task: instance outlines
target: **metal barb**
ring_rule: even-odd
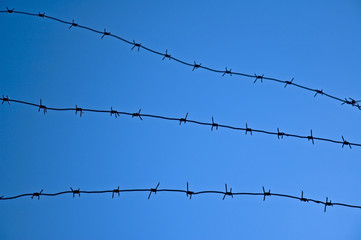
[[[309,200],[308,199],[303,197],[303,190],[301,193],[301,196],[300,200],[304,202],[308,202]]]
[[[132,50],[136,47],[137,47],[139,52],[141,45],[140,43],[136,43],[133,39],[133,47],[130,49]]]
[[[2,105],[5,101],[6,102],[10,105],[10,100],[7,94],[6,97],[3,95],[2,96]]]
[[[114,198],[114,194],[117,193],[119,198],[120,194],[120,190],[118,185],[118,188],[113,190],[112,194],[112,198]]]
[[[311,131],[311,135],[307,137],[308,141],[311,140],[312,140],[313,145],[314,143],[314,139],[312,131],[312,128]]]
[[[43,17],[44,19],[45,15],[45,11],[44,13],[40,13],[39,11],[38,15],[39,17]]]
[[[7,7],[6,6],[7,12],[8,13],[13,13],[14,12],[14,8],[10,9]]]
[[[314,96],[315,98],[317,95],[318,94],[323,95],[324,93],[323,94],[323,89],[319,90],[313,90],[316,92]]]
[[[171,59],[171,55],[169,54],[168,53],[167,48],[166,50],[166,54],[165,52],[164,56],[162,60],[165,60],[163,59],[168,58],[170,60]]]
[[[195,60],[194,63],[192,71],[193,71],[198,68],[201,67],[201,62],[200,64],[196,64]]]
[[[160,183],[159,181],[157,185],[156,188],[151,188],[150,191],[148,198],[149,199],[150,199],[152,191],[155,195],[160,184]]]
[[[225,184],[225,192],[223,197],[222,200],[224,200],[227,195],[232,197],[233,198],[232,188],[231,187],[229,192],[228,193],[227,184]]]
[[[293,77],[291,81],[285,81],[285,84],[284,89],[285,87],[286,89],[287,85],[292,85],[293,83],[294,78]]]
[[[38,111],[39,113],[42,108],[43,110],[44,116],[47,111],[47,107],[44,105],[42,105],[42,99],[40,99],[40,103]]]
[[[286,134],[284,132],[280,132],[278,127],[277,129],[277,136],[279,140],[281,136],[282,140],[284,138],[282,137]]]
[[[75,113],[76,115],[79,111],[80,115],[80,117],[82,117],[83,111],[83,109],[82,108],[78,108],[77,104],[75,108]]]
[[[187,187],[186,194],[187,198],[189,196],[190,201],[192,197],[192,195],[195,193],[193,191],[189,191],[189,185],[187,181]]]
[[[351,144],[351,143],[345,140],[343,136],[342,137],[343,143],[342,144],[342,148],[346,145],[347,145],[351,148],[349,149],[352,149]]]
[[[250,128],[248,128],[248,124],[246,123],[245,135],[247,135],[248,131],[252,136],[252,129]]]
[[[115,118],[118,118],[116,117],[120,115],[117,111],[112,109],[112,106],[111,108],[110,115],[111,117],[114,113]]]
[[[217,131],[218,129],[219,124],[218,126],[218,124],[214,122],[214,119],[212,115],[212,122],[211,131],[213,131],[214,126]]]
[[[266,198],[266,196],[271,196],[271,193],[269,188],[268,192],[266,192],[264,187],[262,185],[263,193],[263,197],[264,195],[263,200],[264,202]]]
[[[78,190],[73,190],[73,188],[71,187],[69,188],[71,189],[73,196],[74,199],[76,193],[77,194],[79,195],[80,198],[80,188],[76,189]]]
[[[73,21],[75,20],[73,18],[71,25],[70,24],[69,29],[71,29],[73,27],[78,27],[79,25]]]
[[[228,75],[232,76],[232,69],[228,70],[226,66],[224,73],[223,72],[222,77],[226,74],[230,74]]]
[[[140,110],[136,113],[134,113],[132,114],[132,118],[135,117],[139,117],[141,121],[142,120],[143,120],[140,113],[141,113],[141,109],[139,109]]]
[[[43,191],[43,189],[39,192],[37,192],[33,193],[32,197],[30,198],[33,199],[34,197],[38,197],[38,201],[40,198],[40,196]]]
[[[326,212],[326,207],[329,206],[333,206],[332,202],[330,201],[332,200],[328,201],[328,197],[326,197],[325,207],[324,208],[324,212]]]
[[[262,84],[263,82],[264,74],[260,75],[254,74],[255,79],[254,82],[255,84],[257,80],[260,79]]]
[[[103,34],[101,38],[102,39],[106,36],[108,36],[112,33],[108,32],[106,32],[106,28],[104,28],[104,30]]]
[[[179,125],[181,125],[183,121],[184,125],[187,121],[188,113],[187,111],[185,118],[180,118],[179,121]]]

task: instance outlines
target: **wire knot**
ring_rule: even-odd
[[[265,201],[266,197],[267,196],[271,196],[271,193],[269,188],[268,192],[266,192],[264,187],[262,187],[263,191],[263,194],[264,198],[263,196],[263,201]]]
[[[83,109],[82,108],[78,108],[76,104],[75,110],[75,114],[77,114],[79,112],[80,113],[80,117],[81,117],[83,113]]]
[[[317,95],[318,94],[323,95],[324,94],[323,89],[321,90],[313,90],[316,92],[314,96],[315,98]]]
[[[3,95],[2,96],[2,105],[5,101],[6,102],[10,105],[10,100],[7,94],[6,97]]]
[[[160,183],[159,181],[156,187],[157,188],[151,188],[150,191],[148,198],[149,200],[150,198],[152,191],[155,195],[157,191],[160,184]]]
[[[75,193],[76,195],[77,193],[80,198],[80,188],[76,189],[78,190],[73,190],[73,189],[71,186],[70,188],[73,194],[73,198],[75,197]]]
[[[333,206],[333,204],[330,199],[330,201],[328,201],[328,197],[326,197],[325,207],[324,208],[324,212],[326,212],[326,207],[329,206]]]
[[[133,47],[130,49],[132,50],[136,47],[137,47],[139,52],[141,45],[140,43],[136,43],[133,39]]]
[[[184,124],[187,122],[188,112],[185,117],[186,118],[180,118],[179,121],[179,125],[181,125],[183,121]]]
[[[40,13],[39,11],[38,16],[44,18],[45,16],[45,11],[44,13]]]
[[[166,54],[165,52],[164,56],[162,60],[165,60],[163,59],[168,58],[170,60],[171,59],[171,55],[169,54],[168,53],[167,48],[166,50]]]
[[[42,195],[43,189],[39,192],[37,192],[33,193],[32,198],[31,196],[32,200],[34,197],[38,197],[38,201],[40,198],[41,193]]]
[[[42,99],[40,99],[40,103],[38,111],[39,112],[40,112],[42,108],[44,115],[47,111],[47,107],[44,105],[42,105]]]
[[[193,191],[189,191],[189,185],[187,181],[187,187],[186,194],[187,198],[189,195],[189,199],[191,199],[193,194],[195,193]]]
[[[104,30],[103,34],[101,38],[102,39],[106,36],[108,36],[112,33],[108,32],[106,32],[106,31],[105,27]]]
[[[195,60],[194,63],[192,72],[193,70],[194,72],[194,70],[199,68],[200,66],[201,68],[201,64],[196,64]]]
[[[233,198],[232,188],[230,188],[230,191],[228,191],[227,186],[227,184],[225,184],[225,192],[223,197],[222,200],[224,200],[226,196],[231,196]]]
[[[110,115],[111,117],[114,113],[115,118],[116,118],[121,114],[117,111],[112,109],[112,108],[111,106]]]
[[[232,76],[232,69],[229,69],[228,71],[227,67],[226,67],[224,72],[222,76],[222,77],[226,74],[230,74],[228,75]]]
[[[279,140],[281,136],[282,140],[284,138],[282,137],[286,134],[284,132],[280,132],[278,127],[277,129],[277,136]]]
[[[73,21],[75,20],[73,18],[71,25],[70,23],[69,29],[71,29],[73,27],[78,27],[79,25]]]
[[[7,13],[13,13],[14,12],[14,8],[12,9],[8,9],[10,8],[6,7],[7,11]]]
[[[293,77],[291,81],[285,81],[285,84],[284,89],[285,87],[286,89],[287,85],[292,85],[293,83],[294,78]]]
[[[132,119],[134,117],[138,117],[142,120],[143,120],[140,113],[141,111],[141,109],[139,109],[139,111],[137,113],[133,113],[132,115]]]
[[[260,75],[254,74],[255,79],[254,82],[255,84],[258,79],[262,81],[260,82],[263,83],[264,74]]]
[[[218,130],[219,125],[218,124],[214,122],[214,119],[212,115],[212,121],[211,130],[212,132],[214,127],[216,130]]]
[[[351,143],[345,140],[343,136],[342,137],[343,143],[342,144],[342,148],[346,145],[348,145],[350,149],[352,149],[351,144]]]
[[[112,198],[114,198],[114,194],[117,193],[119,198],[120,194],[120,190],[118,185],[118,188],[113,190],[112,194]]]
[[[357,103],[361,102],[361,101],[357,101],[352,98],[351,99],[350,96],[348,101],[345,97],[345,99],[341,105],[344,105],[345,103],[356,107],[360,109],[361,111],[361,108],[359,104]]]

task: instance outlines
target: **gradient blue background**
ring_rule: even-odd
[[[56,192],[78,187],[82,190],[125,188],[150,188],[161,182],[160,188],[185,188],[187,180],[193,191],[212,189],[224,190],[225,182],[236,191],[260,192],[264,186],[274,192],[297,195],[303,190],[306,197],[323,200],[328,196],[332,201],[360,205],[361,201],[361,148],[348,149],[336,144],[318,142],[314,145],[304,140],[256,134],[245,136],[243,132],[222,129],[211,132],[209,127],[150,119],[141,120],[123,116],[116,119],[105,114],[85,113],[82,118],[72,112],[49,112],[45,116],[34,108],[14,103],[0,106],[0,195],[9,196],[36,191]],[[38,102],[41,97],[45,105],[57,107],[72,107],[76,104],[81,107],[136,112],[141,107],[143,113],[182,117],[188,112],[191,119],[210,122],[212,115],[218,123],[241,126],[248,122],[249,127],[274,131],[279,127],[281,131],[305,135],[312,129],[315,136],[338,139],[343,135],[350,142],[361,142],[360,111],[332,100],[294,87],[268,82],[253,84],[252,79],[217,74],[184,66],[144,51],[130,51],[131,46],[112,38],[100,39],[100,35],[44,19],[20,15],[0,14],[0,93],[15,99]],[[287,80],[295,76],[295,82],[326,91],[337,96],[361,98],[361,5],[359,0],[328,1],[117,1],[5,1],[0,4],[2,11],[7,6],[19,11],[40,12],[101,30],[105,28],[111,32],[159,51],[167,49],[172,56],[220,69],[227,67],[239,72],[263,74]],[[361,210],[341,207],[329,207],[325,214],[321,205],[270,196],[264,203],[261,197],[239,197],[222,199],[220,195],[199,195],[190,200],[181,194],[159,193],[147,201],[147,193],[128,193],[111,200],[111,194],[97,195],[43,197],[39,201],[26,198],[0,202],[0,239],[210,239],[361,239]]]

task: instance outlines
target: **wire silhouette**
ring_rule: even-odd
[[[179,125],[187,123],[193,123],[193,124],[209,126],[211,127],[211,131],[216,130],[220,128],[224,128],[233,130],[244,131],[247,136],[247,132],[252,136],[254,132],[277,136],[278,139],[282,139],[285,137],[290,137],[311,140],[312,144],[314,144],[315,140],[329,142],[339,144],[343,147],[348,146],[351,150],[352,146],[361,146],[361,143],[354,143],[347,141],[342,135],[342,141],[335,140],[326,138],[317,137],[313,136],[312,129],[310,135],[306,136],[298,135],[279,131],[279,128],[277,128],[277,132],[268,131],[259,129],[250,128],[246,122],[246,128],[215,123],[213,116],[211,122],[204,122],[193,120],[188,119],[188,112],[184,118],[177,118],[157,115],[141,113],[141,109],[137,112],[133,113],[114,110],[111,106],[111,110],[102,110],[81,108],[76,105],[75,104],[75,108],[60,108],[48,107],[42,104],[42,100],[40,98],[40,104],[37,104],[20,100],[11,99],[7,96],[2,95],[0,99],[3,105],[6,101],[10,106],[10,102],[13,102],[36,107],[38,108],[38,113],[42,110],[45,115],[49,111],[74,111],[76,115],[79,111],[81,117],[85,112],[108,113],[116,118],[121,115],[127,115],[133,117],[131,118],[138,117],[141,121],[145,117],[179,122]]]
[[[345,207],[361,209],[361,206],[357,205],[352,205],[343,203],[333,202],[326,197],[326,201],[317,200],[309,198],[305,198],[302,190],[301,196],[295,196],[286,194],[276,193],[271,192],[270,190],[266,191],[264,187],[262,187],[263,192],[232,192],[232,188],[228,189],[227,183],[225,186],[225,191],[214,190],[194,191],[190,191],[188,181],[186,190],[180,189],[159,189],[159,182],[155,188],[128,189],[120,189],[119,186],[115,189],[109,190],[80,190],[80,188],[74,190],[71,186],[70,190],[53,193],[47,193],[43,192],[43,188],[40,192],[26,193],[9,197],[1,196],[0,200],[13,200],[18,198],[22,198],[30,196],[32,200],[36,197],[39,201],[41,196],[53,197],[61,195],[67,195],[71,194],[74,198],[77,194],[80,198],[81,194],[102,194],[111,193],[113,199],[116,194],[120,197],[120,193],[139,192],[149,192],[148,198],[149,200],[153,192],[155,196],[156,192],[168,192],[185,193],[187,198],[192,199],[193,196],[197,195],[214,194],[223,195],[222,200],[224,200],[228,196],[232,198],[236,196],[262,196],[264,202],[267,197],[275,196],[279,197],[292,199],[299,200],[302,202],[311,202],[324,205],[324,211],[325,213],[328,206],[341,206]]]
[[[191,67],[193,71],[200,68],[206,70],[213,72],[222,74],[222,76],[229,75],[236,75],[246,77],[253,79],[255,84],[259,79],[261,82],[266,81],[270,81],[279,83],[284,84],[285,89],[288,85],[292,85],[298,88],[315,93],[314,98],[318,95],[322,95],[335,100],[339,101],[342,105],[346,104],[357,108],[361,110],[360,104],[361,100],[357,101],[350,97],[346,98],[341,98],[327,93],[322,90],[312,88],[299,84],[293,82],[294,78],[291,79],[291,81],[278,79],[277,78],[267,77],[263,75],[240,73],[242,72],[235,72],[231,69],[225,68],[225,70],[219,70],[212,68],[204,66],[195,62],[195,60],[193,64],[182,60],[173,56],[169,54],[167,49],[164,53],[152,49],[145,46],[140,43],[134,41],[130,41],[123,38],[110,32],[107,32],[105,28],[103,32],[90,27],[84,26],[74,22],[74,20],[71,22],[63,20],[53,17],[49,16],[44,13],[32,13],[20,11],[15,11],[14,9],[10,9],[6,6],[6,10],[1,10],[0,13],[14,14],[14,13],[38,17],[50,19],[64,24],[69,25],[69,29],[76,27],[88,30],[101,35],[101,40],[105,37],[111,37],[115,38],[132,46],[131,49],[137,48],[138,52],[141,49],[145,50],[154,54],[162,56],[162,60],[166,59],[173,60],[181,64]]]

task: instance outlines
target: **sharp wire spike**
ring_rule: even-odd
[[[132,118],[135,117],[139,117],[141,121],[142,120],[143,120],[140,113],[141,113],[141,109],[139,109],[140,110],[136,113],[134,113],[132,114]]]
[[[188,113],[187,111],[185,118],[180,118],[179,120],[179,124],[180,126],[183,121],[184,125],[187,121]]]
[[[277,128],[277,136],[279,140],[281,136],[282,140],[283,139],[283,135],[284,137],[285,133],[279,131],[279,128]]]
[[[315,98],[317,95],[318,94],[323,95],[324,93],[323,94],[323,89],[319,90],[313,90],[316,92],[314,96]]]
[[[226,66],[224,73],[223,71],[222,77],[226,74],[230,74],[228,75],[232,76],[232,69],[228,70]]]
[[[292,85],[293,83],[294,78],[293,77],[291,81],[285,81],[285,84],[284,89],[285,87],[286,89],[287,85]]]
[[[42,105],[42,99],[40,99],[40,103],[38,111],[39,113],[42,108],[43,110],[44,116],[45,114],[47,111],[47,110],[46,106]]]
[[[76,115],[79,111],[80,118],[81,116],[82,118],[83,110],[82,108],[78,108],[77,104],[75,107],[75,113]]]
[[[130,49],[132,50],[136,47],[137,47],[139,52],[141,45],[140,43],[136,43],[133,39],[133,47]]]
[[[157,191],[160,184],[160,183],[159,181],[156,187],[157,188],[151,188],[149,194],[148,199],[150,199],[151,194],[153,191],[155,195]]]
[[[10,100],[7,94],[6,97],[3,95],[2,96],[2,104],[5,102],[9,103],[7,104],[10,105]]]
[[[214,126],[217,131],[218,129],[219,124],[218,126],[218,124],[214,122],[214,119],[212,115],[212,120],[211,131],[213,131]]]
[[[45,11],[44,13],[40,13],[39,11],[38,16],[41,17],[45,17]]]
[[[186,194],[187,198],[189,196],[190,201],[192,197],[192,195],[195,193],[193,191],[189,191],[189,185],[187,181],[187,189]]]
[[[118,185],[118,188],[113,190],[112,194],[112,198],[114,198],[114,193],[118,193],[118,198],[120,195],[120,190]]]
[[[73,18],[71,25],[70,23],[69,29],[71,29],[74,25],[74,27],[78,27],[78,24],[74,22],[74,20]]]
[[[168,53],[167,48],[166,50],[166,54],[165,52],[164,56],[162,60],[165,60],[163,59],[168,58],[170,60],[171,59],[171,55],[169,54]]]
[[[13,13],[14,12],[14,8],[12,9],[8,9],[10,8],[6,7],[7,11],[7,13]]]
[[[312,128],[311,131],[311,135],[307,137],[308,141],[311,140],[312,140],[313,145],[314,143],[314,139],[312,131]]]
[[[263,82],[264,74],[260,75],[254,74],[255,78],[254,82],[255,84],[257,80],[260,79],[262,84]]]
[[[73,190],[73,189],[71,186],[70,188],[73,194],[73,199],[75,196],[75,194],[78,194],[80,198],[80,188],[76,189],[78,190]]]
[[[101,38],[102,39],[106,36],[108,36],[112,33],[108,32],[106,32],[106,28],[104,28],[104,30],[103,34]]]
[[[263,197],[264,195],[263,200],[264,202],[266,198],[266,196],[271,196],[271,194],[270,189],[267,193],[265,190],[264,186],[262,186],[263,192]]]
[[[250,128],[248,128],[248,124],[246,122],[246,127],[245,134],[246,136],[249,131],[252,136],[252,129]]]
[[[193,71],[201,66],[201,62],[200,64],[196,64],[195,60],[194,63],[193,68],[192,72]]]

